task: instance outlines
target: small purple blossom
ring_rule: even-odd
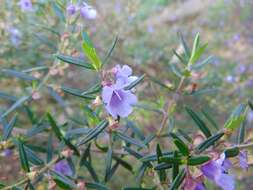
[[[10,40],[13,46],[16,47],[17,47],[21,44],[22,40],[22,36],[21,32],[17,29],[16,28],[12,28],[8,30],[10,35]]]
[[[33,9],[32,3],[31,0],[20,0],[18,4],[20,7],[22,11],[32,11]]]
[[[239,164],[242,169],[247,170],[248,168],[248,156],[247,151],[240,151],[239,156]]]
[[[225,80],[229,83],[231,83],[235,82],[235,77],[230,75],[225,78]]]
[[[107,111],[111,114],[113,118],[117,118],[117,116],[123,117],[123,118],[128,116],[132,111],[132,105],[136,104],[137,102],[137,97],[129,90],[124,90],[124,83],[123,83],[119,80],[115,84],[108,86],[104,86],[102,92],[102,99],[106,106],[105,106]]]
[[[68,15],[74,15],[75,14],[77,10],[77,6],[73,4],[69,4],[67,7],[67,11]]]
[[[226,157],[225,159],[225,154],[223,153],[219,159],[214,161],[213,160],[202,166],[201,165],[201,170],[202,172],[207,178],[215,183],[216,183],[216,185],[220,187],[224,190],[234,190],[235,188],[235,182],[233,176],[227,174],[228,170],[231,166],[231,164],[228,164]]]
[[[130,84],[130,83],[134,81],[139,77],[134,76],[130,76],[132,75],[132,69],[127,65],[123,65],[121,68],[120,65],[116,65],[115,70],[115,74],[116,80],[120,80],[122,84],[123,83],[126,86]]]
[[[54,167],[54,170],[57,172],[67,176],[71,176],[73,174],[71,169],[67,161],[66,160],[62,160],[58,162],[57,162]]]
[[[251,123],[253,122],[253,111],[249,111],[247,115],[247,120],[250,124]]]
[[[92,7],[86,4],[85,3],[83,7],[81,7],[80,12],[81,16],[84,18],[91,20],[95,19],[97,15],[97,13],[96,9],[95,9]]]
[[[5,157],[9,157],[12,156],[13,152],[11,149],[5,149],[3,152],[3,156]]]
[[[203,184],[204,183],[198,183],[195,188],[195,190],[206,190],[206,189]]]

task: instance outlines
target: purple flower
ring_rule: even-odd
[[[213,161],[213,160],[202,166],[201,165],[201,170],[202,172],[207,178],[215,183],[216,183],[216,185],[220,187],[224,190],[234,190],[235,188],[235,182],[233,176],[228,175],[227,172],[231,165],[225,157],[225,154],[222,154],[220,158],[217,160]]]
[[[116,80],[120,80],[125,86],[129,85],[129,84],[134,81],[139,77],[134,76],[130,76],[132,75],[132,69],[127,65],[123,65],[121,68],[120,65],[116,65],[115,70],[115,74]]]
[[[253,122],[253,111],[249,111],[247,115],[247,120],[249,123]],[[253,82],[253,81],[252,80],[252,82]]]
[[[12,28],[8,30],[10,35],[10,40],[13,45],[13,46],[17,47],[21,44],[22,36],[21,32],[17,29],[16,28]]]
[[[247,170],[248,168],[248,156],[247,151],[240,151],[239,156],[239,164],[242,169]]]
[[[54,167],[54,170],[57,172],[67,176],[71,176],[73,174],[71,169],[67,161],[66,160],[62,160],[58,162],[57,162]]]
[[[70,15],[74,15],[76,13],[77,9],[76,5],[72,4],[69,4],[67,7],[67,13]]]
[[[132,111],[132,105],[136,104],[137,100],[137,97],[129,90],[124,90],[124,83],[121,82],[123,81],[118,80],[115,84],[108,86],[104,86],[102,92],[102,99],[106,106],[105,106],[108,113],[112,115],[113,118],[117,118],[117,116],[123,117],[123,118],[128,116]]]
[[[188,176],[186,177],[183,185],[183,189],[186,190],[205,190],[205,188],[202,182],[196,179],[190,175],[186,175]]]
[[[226,81],[229,83],[234,83],[235,81],[235,77],[230,75],[226,77]]]
[[[31,0],[20,0],[19,3],[18,3],[22,11],[32,11],[33,9]]]
[[[3,152],[3,156],[5,157],[9,157],[12,156],[13,152],[11,149],[5,149]]]
[[[80,13],[82,17],[87,19],[91,20],[95,19],[97,15],[97,11],[93,8],[90,6],[86,4],[84,4],[84,6],[80,9]]]
[[[204,183],[198,183],[195,188],[195,190],[206,190],[206,189],[203,184]]]

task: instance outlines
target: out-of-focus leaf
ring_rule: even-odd
[[[229,148],[224,151],[226,158],[233,157],[237,156],[238,155],[240,151],[238,147],[231,147],[233,148]]]
[[[249,100],[248,99],[248,104],[252,111],[253,111],[253,103]]]
[[[141,158],[140,161],[144,162],[157,161],[157,157],[156,154],[151,154],[153,155],[148,155]],[[169,157],[173,156],[173,152],[171,151],[169,152],[163,152],[163,157],[166,157],[171,156]]]
[[[181,43],[184,49],[184,53],[185,53],[187,59],[191,58],[190,57],[190,53],[191,54],[190,50],[187,44],[184,39],[183,34],[182,36],[181,32],[179,32],[178,35]]]
[[[69,87],[62,86],[61,89],[65,92],[75,96],[81,97],[82,98],[91,100],[96,98],[95,96],[88,94],[83,94],[80,90],[71,88]]]
[[[181,160],[180,163],[176,162],[167,163],[169,162],[167,162],[165,163],[172,164],[172,179],[174,180],[177,176],[179,172],[179,165],[181,164]],[[178,153],[179,152],[175,151],[173,153],[173,158],[177,158],[178,157]]]
[[[57,54],[56,57],[60,60],[66,63],[72,64],[78,66],[83,67],[87,69],[94,70],[94,67],[90,64],[85,62],[83,59],[75,57],[65,55],[61,54]]]
[[[52,97],[53,98],[54,98],[59,105],[64,108],[66,105],[63,99],[52,87],[48,87],[48,91],[49,93]]]
[[[199,165],[203,164],[211,159],[209,156],[190,156],[192,157],[188,158],[187,164],[192,166]]]
[[[162,163],[159,164],[154,167],[155,170],[163,170],[172,168],[174,166],[172,164]]]
[[[158,171],[159,178],[161,182],[164,182],[166,179],[166,174],[165,170],[162,170]],[[157,144],[156,148],[156,152],[157,156],[158,164],[161,163],[159,158],[162,156],[162,152],[159,144]]]
[[[100,92],[101,88],[102,90],[102,85],[99,83],[96,84],[88,89],[82,92],[81,94],[84,95],[89,95],[94,94]]]
[[[110,172],[111,172],[112,159],[112,155],[113,153],[111,148],[110,146],[107,152],[106,162],[105,166],[106,164],[105,176],[104,181],[107,182],[109,178],[109,176],[111,176]]]
[[[83,50],[86,56],[90,62],[91,64],[97,71],[100,70],[100,69],[102,65],[101,61],[96,52],[95,48],[91,44],[91,40],[86,38],[88,38],[88,37],[87,33],[83,32],[83,46],[82,44]]]
[[[26,102],[29,98],[29,96],[24,96],[22,97],[15,102],[16,103],[12,104],[12,106],[5,111],[0,117],[0,119],[1,119],[6,116],[10,113],[12,112],[24,104],[24,102]]]
[[[55,14],[61,21],[61,22],[65,23],[66,19],[65,18],[64,12],[65,12],[61,6],[60,8],[60,5],[56,2],[58,1],[53,2],[55,1],[51,2],[51,5],[53,6],[51,6]]]
[[[200,37],[199,33],[197,33],[194,40],[192,49],[191,56],[189,62],[190,65],[196,63],[192,61],[194,60],[193,59],[198,49],[200,41]]]
[[[9,138],[14,127],[16,123],[17,119],[17,114],[15,114],[12,118],[10,122],[6,125],[4,125],[3,136],[3,140],[5,141]]]
[[[82,139],[81,140],[77,145],[77,146],[81,146],[80,145],[88,143],[90,141],[95,138],[108,126],[109,122],[106,120],[101,121],[98,125],[98,126],[93,129]]]
[[[23,72],[9,69],[2,69],[2,73],[9,76],[18,78],[20,79],[29,81],[38,80],[38,79]]]
[[[185,139],[189,142],[192,143],[193,139],[192,141],[192,138],[187,134],[188,133],[180,129],[178,129],[178,133]]]
[[[182,62],[180,63],[187,64],[187,60],[186,60],[181,56],[177,53],[175,49],[173,49],[173,52],[176,57]]]
[[[123,190],[154,190],[157,188],[153,187],[155,188],[148,188],[134,187],[127,187],[122,189]]]
[[[131,155],[138,159],[142,158],[142,155],[136,151],[126,146],[124,146],[124,150],[126,151]]]
[[[182,183],[186,175],[186,170],[184,169],[182,169],[177,176],[173,181],[169,189],[172,190],[177,190]]]
[[[35,165],[43,165],[44,163],[44,161],[39,157],[38,157],[36,153],[26,146],[24,144],[24,149],[27,156],[28,161]]]
[[[233,130],[239,127],[240,127],[241,123],[243,122],[245,118],[245,114],[246,108],[247,106],[244,104],[242,104],[238,106],[232,113],[229,118],[224,125],[224,128],[231,130]]]
[[[210,131],[207,127],[203,121],[193,110],[188,107],[185,107],[185,108],[187,112],[191,117],[197,125],[198,127],[203,133],[207,138],[211,136],[212,135]]]
[[[53,156],[53,150],[54,152],[53,147],[53,137],[51,133],[48,137],[47,146],[47,163],[48,163],[52,160]]]
[[[144,148],[146,147],[146,145],[142,143],[142,142],[128,136],[120,132],[116,132],[118,133],[115,133],[117,137],[118,137],[128,143],[135,145],[139,147]]]
[[[123,167],[132,173],[133,173],[133,169],[132,165],[127,162],[121,158],[115,155],[113,155],[113,159],[117,161],[115,162],[117,162]]]
[[[240,144],[244,142],[246,127],[246,122],[244,121],[239,129],[238,137],[237,141],[238,139],[238,144]]]
[[[56,183],[58,187],[59,186],[60,188],[67,189],[75,189],[77,186],[74,181],[67,177],[62,174],[52,170],[51,173],[50,171],[52,177]]]
[[[90,189],[103,190],[111,190],[104,185],[100,183],[96,183],[92,182],[94,183],[88,182],[87,183],[86,181],[85,186]]]
[[[192,68],[195,70],[200,69],[204,66],[210,63],[211,63],[212,59],[213,61],[213,56],[209,56],[209,57],[197,64],[192,65]]]
[[[204,151],[204,150],[208,148],[221,138],[224,134],[224,132],[219,132],[221,133],[218,133],[214,135],[211,136],[204,141],[200,144],[197,146],[197,151],[200,153]]]
[[[0,98],[12,101],[16,101],[17,99],[18,98],[14,96],[6,93],[4,92],[0,92]]]
[[[111,56],[116,45],[118,40],[118,36],[116,36],[116,37],[112,45],[112,46],[106,54],[106,55],[103,61],[103,65],[108,63],[109,59]]]
[[[197,61],[201,56],[207,47],[208,45],[209,44],[205,44],[199,48],[195,53],[193,57],[190,59],[190,63],[193,64],[197,62]]]
[[[84,160],[82,161],[82,165],[84,165],[88,170],[90,174],[94,181],[99,182],[99,179],[94,169],[91,164],[91,162]]]
[[[50,124],[54,133],[55,133],[56,137],[61,141],[63,138],[63,136],[53,117],[52,117],[50,113],[47,113],[47,117]]]
[[[26,153],[24,147],[23,142],[22,142],[19,140],[17,140],[19,152],[19,157],[22,169],[26,172],[30,172],[30,169]]]
[[[175,64],[169,64],[170,67],[172,71],[177,77],[182,78],[183,76],[182,72],[179,70]]]
[[[127,121],[127,127],[131,128],[134,133],[135,134],[142,140],[146,139],[145,138],[145,137],[141,130],[137,127],[136,126],[132,121]]]
[[[124,88],[124,90],[130,90],[140,83],[141,81],[142,83],[143,78],[144,80],[145,74],[141,75],[143,76],[138,77],[138,79],[137,79],[129,84],[129,85]]]
[[[201,110],[206,119],[211,123],[214,128],[218,130],[219,129],[218,125],[215,121],[206,110],[203,109]]]

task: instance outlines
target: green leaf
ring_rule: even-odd
[[[90,62],[92,66],[96,69],[96,71],[100,70],[102,65],[101,61],[97,54],[95,49],[92,44],[90,39],[89,39],[87,34],[84,31],[83,34],[83,45],[82,43],[83,50],[86,56]]]
[[[170,68],[175,75],[180,78],[184,77],[183,76],[182,72],[179,70],[175,64],[169,64]]]
[[[194,40],[192,49],[191,56],[189,62],[190,65],[194,63],[193,61],[192,63],[192,60],[194,57],[196,53],[196,52],[198,49],[200,41],[200,37],[199,33],[197,33]]]
[[[104,185],[100,183],[96,183],[92,182],[94,183],[88,182],[87,183],[86,181],[85,186],[90,189],[103,190],[111,190]]]
[[[182,155],[187,156],[191,153],[190,152],[187,145],[184,143],[181,142],[183,141],[175,140],[173,141],[175,145],[176,145],[178,149],[182,154]]]
[[[61,22],[65,23],[66,20],[64,14],[65,10],[64,12],[63,9],[57,2],[51,2],[51,5],[53,6],[51,6],[55,14],[61,21]]]
[[[200,69],[204,66],[210,63],[211,63],[212,59],[213,61],[213,56],[209,56],[209,57],[200,62],[200,63],[192,65],[192,68],[195,69],[195,70]]]
[[[190,63],[193,64],[197,62],[197,61],[201,56],[207,47],[208,45],[209,44],[205,44],[199,48],[195,53],[193,57],[190,59]]]
[[[232,113],[229,118],[224,125],[224,128],[232,130],[236,129],[236,128],[240,127],[241,124],[244,120],[246,116],[245,117],[246,109],[246,105],[244,104],[242,104],[238,106]]]
[[[180,63],[187,64],[187,61],[181,56],[177,53],[175,49],[173,49],[173,52],[176,57],[182,62]]]
[[[178,35],[182,45],[184,49],[184,53],[185,53],[187,59],[191,58],[190,57],[190,53],[191,54],[190,50],[186,42],[185,41],[181,32],[179,32]]]
[[[163,162],[165,162],[169,164],[178,164],[179,165],[184,163],[185,161],[180,157],[174,157],[162,156],[161,158],[160,156],[160,161]]]
[[[60,60],[66,63],[72,64],[78,66],[86,68],[86,69],[95,70],[95,69],[91,64],[87,63],[82,59],[75,57],[65,55],[61,54],[57,54],[56,57]]]
[[[24,145],[24,149],[27,156],[28,161],[35,165],[43,165],[44,163],[44,161],[39,157],[38,157],[36,153],[28,147]]]
[[[30,97],[28,96],[24,96],[19,99],[8,109],[0,116],[0,119],[2,119],[2,118],[7,116],[7,115],[15,110],[24,104]]]
[[[52,160],[53,156],[53,150],[54,152],[53,147],[53,136],[51,132],[49,136],[48,135],[47,148],[47,163],[48,163]]]
[[[159,172],[158,170],[158,174],[159,176],[160,182],[162,182],[166,181],[166,174],[165,170],[160,170]],[[156,149],[158,163],[161,163],[159,159],[160,156],[162,156],[162,152],[159,144],[157,144]]]
[[[51,171],[51,175],[53,179],[60,188],[67,189],[73,189],[77,188],[77,186],[74,181],[67,177],[62,174],[55,171]]]
[[[123,147],[125,151],[129,153],[131,155],[138,159],[141,159],[143,156],[141,154],[134,150],[129,147],[125,146]]]
[[[214,143],[220,139],[224,134],[224,132],[221,132],[216,134],[212,136],[211,136],[204,141],[202,143],[197,146],[197,150],[200,154],[202,152],[211,146],[215,144]]]
[[[112,46],[107,53],[103,61],[103,65],[108,63],[109,59],[111,56],[116,45],[118,41],[118,36],[116,36],[116,37],[112,45]]]
[[[253,111],[253,103],[249,100],[248,99],[248,104],[252,111]]]
[[[203,164],[211,159],[209,156],[193,156],[189,158],[188,159],[187,164],[192,166],[199,165]]]
[[[109,178],[110,175],[111,177],[110,171],[111,173],[112,159],[112,155],[113,153],[111,148],[110,146],[107,152],[106,162],[105,166],[106,164],[105,176],[104,181],[107,182]]]
[[[141,148],[145,148],[146,146],[146,145],[142,143],[142,142],[128,136],[120,132],[116,132],[118,133],[115,133],[117,137],[118,137],[126,142],[137,146]]]
[[[18,78],[20,79],[29,81],[38,80],[38,79],[23,72],[9,69],[2,69],[2,73],[4,73],[4,74],[9,76]]]
[[[132,173],[133,173],[133,169],[132,165],[127,162],[121,158],[115,155],[113,155],[113,159],[117,162],[123,167]]]
[[[203,109],[201,110],[206,119],[211,123],[214,128],[218,130],[219,129],[218,125],[215,121],[206,110]]]
[[[102,87],[101,83],[98,83],[88,89],[82,92],[81,95],[89,95],[94,94],[100,92],[100,91],[102,88]]]
[[[23,142],[22,142],[19,140],[17,140],[19,152],[19,157],[22,169],[26,172],[30,172],[29,164],[28,161],[26,153],[24,147]]]
[[[88,170],[90,174],[94,181],[99,182],[99,179],[93,167],[92,166],[91,162],[89,161],[83,160],[81,164],[82,165],[84,165]]]
[[[11,135],[11,133],[16,123],[17,119],[17,114],[15,114],[12,118],[10,122],[8,124],[4,126],[3,135],[3,140],[6,141]]]
[[[141,82],[142,82],[145,76],[145,74],[143,74],[143,75],[139,77],[139,78],[132,82],[127,86],[123,89],[125,90],[130,90],[140,83]]]
[[[153,155],[148,155],[141,158],[140,161],[144,162],[157,161],[157,157],[156,154],[151,154]],[[165,152],[163,153],[163,157],[172,156],[173,156],[174,153],[171,151],[169,152]]]
[[[172,179],[174,180],[177,176],[179,172],[179,165],[182,163],[173,162],[175,163],[170,163],[168,164],[172,164]],[[179,152],[175,151],[173,153],[173,158],[177,158],[178,157],[178,153]],[[166,163],[168,163],[167,161]]]
[[[83,145],[81,144],[85,144],[87,143],[98,136],[102,131],[103,133],[103,130],[108,126],[109,122],[106,120],[104,120],[100,122],[97,127],[96,127],[89,132],[77,145],[78,146]]]
[[[92,100],[96,98],[95,96],[88,94],[86,94],[77,89],[70,88],[68,87],[62,86],[61,88],[63,91],[72,95],[86,99]]]
[[[229,148],[224,151],[226,158],[233,157],[237,156],[240,152],[239,148],[237,147],[231,147],[233,148]]]
[[[191,137],[187,134],[188,133],[182,130],[183,129],[178,129],[178,133],[185,139],[190,143],[194,142],[193,141]]]
[[[239,129],[238,138],[238,144],[240,144],[244,142],[246,127],[246,122],[244,121]]]
[[[186,171],[185,168],[181,170],[173,181],[169,189],[172,190],[177,190],[182,183],[186,175]]]
[[[157,164],[154,168],[154,170],[160,170],[171,169],[173,166],[173,164],[164,163],[161,163]]]
[[[155,186],[154,188],[148,188],[134,187],[127,187],[122,189],[123,190],[156,190]]]
[[[191,117],[197,125],[199,128],[207,138],[211,136],[212,135],[210,131],[207,127],[203,121],[193,110],[188,107],[185,107],[185,108],[187,112]]]
[[[47,112],[47,117],[50,125],[52,128],[52,129],[56,136],[59,140],[60,142],[63,138],[63,136],[58,126],[57,125],[57,124],[54,119],[49,112],[48,114]]]

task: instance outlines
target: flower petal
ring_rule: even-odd
[[[102,99],[104,103],[108,104],[111,100],[113,92],[114,89],[112,87],[108,86],[104,86],[102,92]]]

